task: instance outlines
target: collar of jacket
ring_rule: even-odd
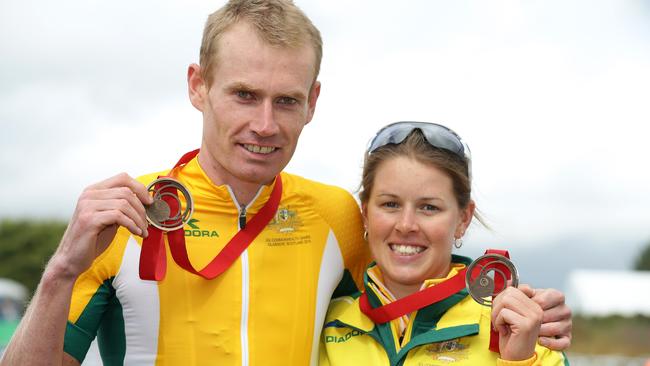
[[[408,351],[420,345],[450,340],[466,336],[478,334],[480,318],[485,311],[476,311],[475,307],[482,307],[469,297],[467,290],[464,289],[446,299],[423,308],[411,314],[411,320],[404,334],[405,342],[402,348],[398,347],[398,336],[391,328],[391,322],[379,325],[375,325],[367,316],[360,311],[358,298],[343,297],[334,301],[332,305],[339,301],[347,302],[334,307],[330,319],[334,319],[325,326],[350,327],[366,333],[384,345],[392,362],[405,356]],[[367,270],[364,276],[364,285],[370,304],[374,307],[380,306],[381,302],[372,289],[369,288]],[[461,263],[467,265],[471,264],[471,259],[463,256],[452,255],[452,263]],[[374,261],[368,268],[375,266]]]

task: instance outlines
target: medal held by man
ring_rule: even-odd
[[[159,229],[168,232],[182,228],[184,224],[188,222],[192,215],[194,207],[191,195],[187,189],[179,182],[173,178],[165,177],[154,180],[146,187],[154,199],[153,203],[145,207],[147,220],[150,224]]]

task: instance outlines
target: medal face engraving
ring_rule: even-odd
[[[170,208],[168,204],[164,200],[160,199],[154,199],[153,203],[146,207],[146,213],[149,218],[153,221],[159,223],[168,220],[170,216]]]
[[[471,297],[480,304],[488,306],[492,306],[492,297],[497,295],[507,287],[508,276],[511,278],[513,288],[518,286],[518,273],[516,268],[512,262],[504,256],[497,254],[486,254],[476,259],[468,266],[466,274],[466,287]],[[496,287],[496,283],[502,284]]]
[[[184,224],[188,222],[193,212],[193,200],[188,190],[179,182],[171,178],[160,178],[150,183],[147,188],[154,200],[153,203],[145,207],[147,219],[150,224],[159,229],[165,231],[172,231],[182,228]]]

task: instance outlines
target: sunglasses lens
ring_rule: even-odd
[[[378,148],[384,146],[388,144],[398,144],[402,142],[414,128],[403,128],[407,126],[398,126],[395,124],[391,124],[393,125],[388,126],[381,130],[373,140],[368,150],[371,153]]]
[[[368,148],[368,153],[373,153],[376,149],[389,144],[398,144],[404,141],[409,134],[415,129],[419,129],[424,135],[429,144],[435,147],[447,150],[455,154],[465,160],[468,165],[468,170],[471,170],[471,158],[469,148],[464,144],[459,136],[449,128],[435,123],[419,122],[396,122],[385,127],[380,130],[370,144]]]

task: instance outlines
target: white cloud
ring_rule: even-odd
[[[480,242],[521,243],[531,245],[564,237],[619,238],[642,241],[650,237],[646,207],[650,201],[650,172],[645,167],[650,148],[646,141],[650,116],[646,101],[650,82],[649,7],[634,1],[523,2],[519,1],[296,1],[323,31],[325,50],[321,78],[324,86],[314,120],[305,130],[289,171],[353,189],[358,185],[363,151],[373,132],[390,121],[410,119],[443,122],[459,132],[468,142],[474,154],[475,194],[497,232],[475,229],[470,240]],[[202,27],[208,13],[220,5],[198,1],[90,1],[40,2],[34,0],[0,4],[0,32],[11,35],[0,40],[3,56],[0,60],[0,146],[0,167],[4,173],[0,185],[0,215],[69,215],[79,191],[87,184],[124,170],[134,175],[170,166],[182,152],[200,145],[200,116],[187,101],[185,81],[186,65],[197,60]]]

